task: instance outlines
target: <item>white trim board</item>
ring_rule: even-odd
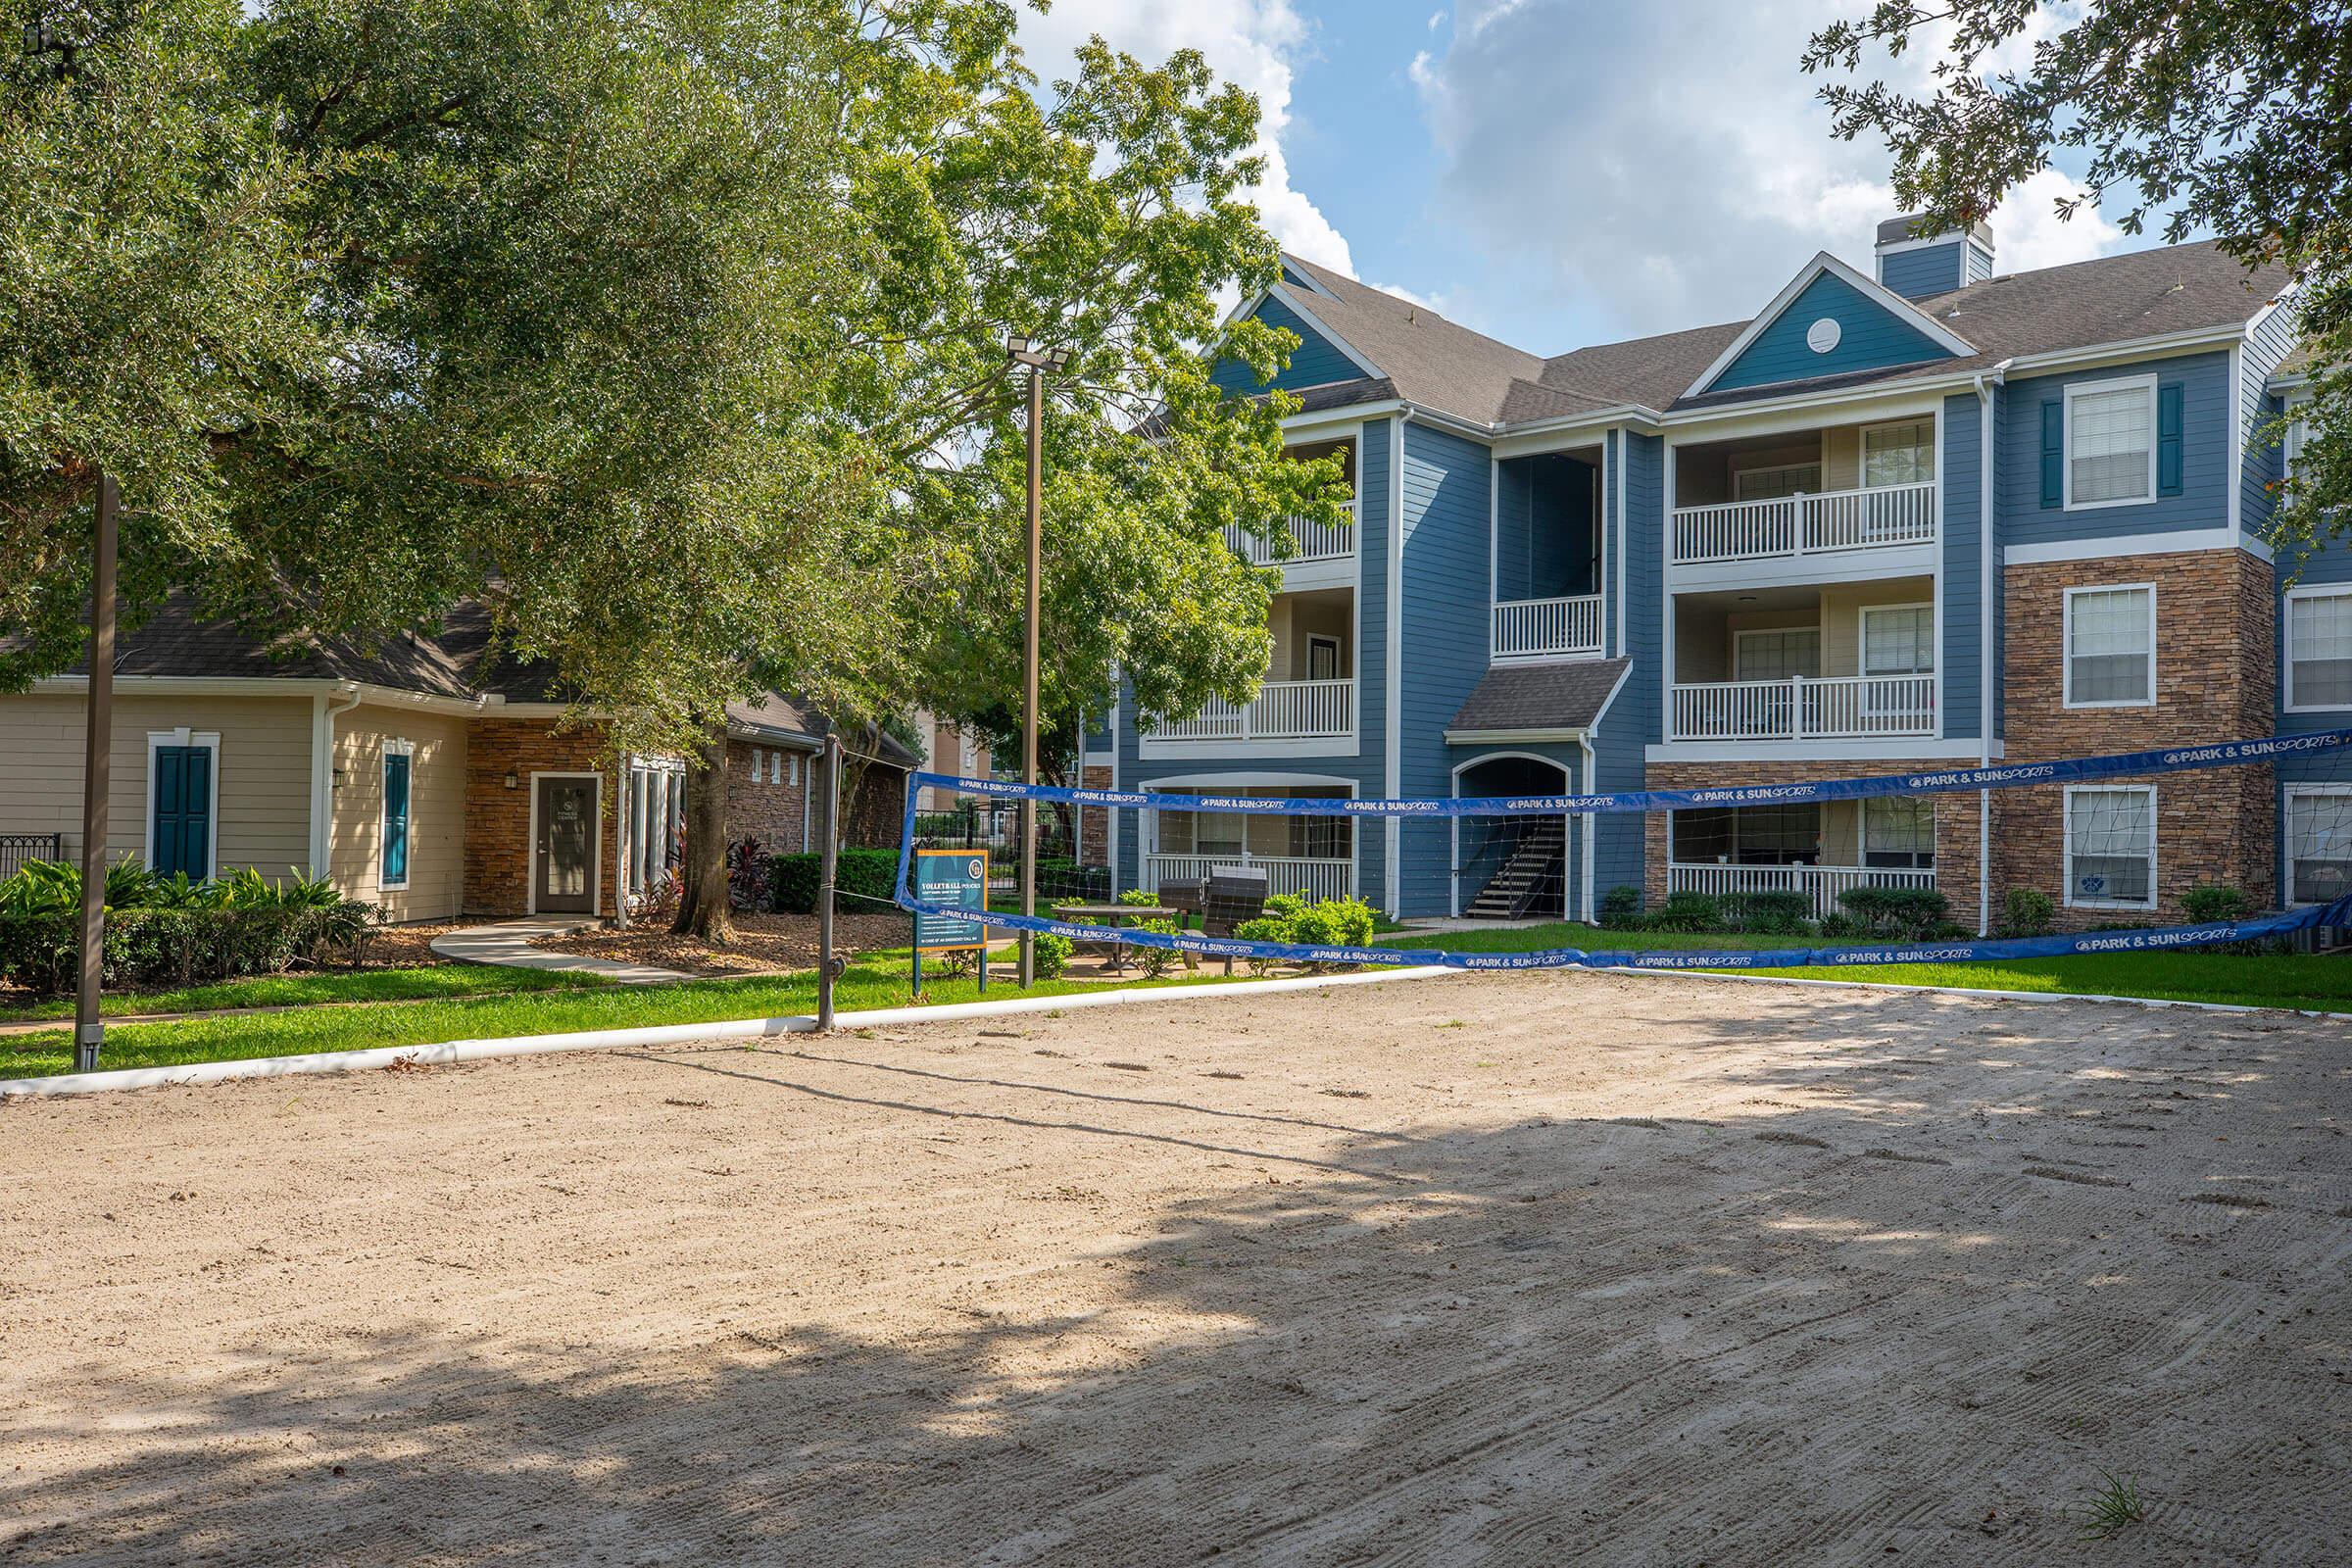
[[[208,783],[207,862],[203,876],[190,879],[205,882],[218,876],[220,859],[219,817],[222,788],[221,765],[221,738],[220,732],[194,732],[183,725],[173,730],[146,732],[145,761],[146,765],[144,819],[142,823],[141,862],[152,870],[155,864],[153,833],[157,795],[156,753],[160,747],[184,747],[210,750],[211,755]]]
[[[2267,562],[2273,560],[2273,550],[2258,537],[2226,527],[2202,529],[2182,529],[2003,547],[2003,565],[2017,565],[2234,549],[2242,549]]]
[[[1644,750],[1645,762],[1710,762],[1733,763],[1790,760],[1811,761],[1978,759],[1984,748],[1978,738],[1922,739],[1705,742],[1682,742],[1648,745]],[[1995,760],[2005,756],[2005,745],[1996,742],[1990,749]]]

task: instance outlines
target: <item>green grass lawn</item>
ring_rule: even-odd
[[[319,971],[257,977],[167,990],[112,993],[102,997],[102,1016],[364,1002],[389,1002],[594,987],[612,983],[598,975],[455,963],[360,971]],[[70,997],[14,1008],[0,1007],[0,1024],[74,1016],[74,1001]]]
[[[278,1013],[121,1026],[108,1031],[101,1067],[113,1069],[589,1030],[711,1022],[813,1012],[816,1001],[813,971],[793,974],[651,986],[611,985],[467,998],[448,998],[361,1008],[314,1008]],[[71,1031],[55,1030],[0,1039],[0,1078],[41,1076],[71,1070]],[[836,1005],[844,1011],[906,1004],[909,980],[904,966],[853,966],[836,986]],[[1019,995],[1055,996],[1101,990],[1100,984],[1078,981],[1044,982],[1023,994],[992,964],[991,999]],[[926,975],[924,997],[940,1004],[978,1000],[975,980],[934,980]],[[1224,979],[1212,968],[1197,975],[1132,984],[1173,986]]]
[[[2094,994],[2352,1012],[2352,956],[2244,955],[2188,950],[2166,953],[2094,954],[2045,959],[1747,970],[1743,973],[1887,984],[2065,994]],[[1568,946],[1593,951],[1753,950],[1825,945],[1813,938],[1600,931],[1564,922],[1525,928],[1401,936],[1395,945],[1463,952],[1520,952]]]

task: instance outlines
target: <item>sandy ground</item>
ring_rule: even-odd
[[[2340,1025],[2291,1019],[1545,973],[1469,977],[637,1056],[593,1055],[12,1105],[0,1117],[0,1563],[1328,1564],[2313,1564],[2342,1562],[2352,1532],[2352,1063]],[[2103,1466],[2137,1482],[2148,1515],[2111,1542],[2084,1542],[2073,1515]]]

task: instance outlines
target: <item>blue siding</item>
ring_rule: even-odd
[[[2012,380],[2006,386],[1996,464],[1998,519],[2003,546],[2059,543],[2120,535],[2223,527],[2228,523],[2230,454],[2236,437],[2230,422],[2230,360],[2227,352],[2209,352],[2135,365]],[[2070,511],[2040,507],[2040,445],[2043,403],[2063,399],[2065,387],[2152,373],[2164,384],[2180,382],[2183,393],[2183,482],[2180,494],[2129,505]]]
[[[1403,687],[1399,717],[1400,794],[1411,797],[1440,797],[1450,793],[1452,767],[1459,760],[1445,743],[1444,730],[1487,670],[1489,650],[1490,453],[1486,446],[1422,425],[1404,426],[1401,538],[1403,568]],[[1451,834],[1445,821],[1401,822],[1398,908],[1405,915],[1446,914],[1450,899]]]
[[[1271,295],[1260,303],[1252,317],[1269,325],[1285,328],[1299,336],[1299,347],[1294,351],[1286,368],[1278,371],[1271,384],[1289,390],[1361,378],[1364,372],[1300,315]],[[1222,360],[1212,368],[1210,380],[1229,395],[1249,396],[1265,389],[1247,366],[1235,360]]]
[[[1966,281],[1972,284],[1989,279],[1994,274],[1994,258],[1991,252],[1972,242],[1968,247],[1965,260]]]
[[[1938,244],[1879,257],[1879,282],[1887,289],[1910,300],[1951,291],[1961,286],[1965,239],[1954,233]]]
[[[1973,392],[1946,398],[1942,408],[1942,527],[1941,595],[1942,636],[1938,657],[1944,705],[1942,731],[1947,737],[1976,738],[1982,734],[1982,595],[1981,436],[1979,401]]]
[[[1838,276],[1825,272],[1808,284],[1711,385],[1709,390],[1725,390],[1866,370],[1949,357],[1949,351]],[[1838,320],[1842,332],[1836,348],[1826,354],[1814,353],[1805,340],[1813,321],[1827,317]]]

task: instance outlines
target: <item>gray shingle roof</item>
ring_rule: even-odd
[[[1447,726],[1448,734],[1461,735],[1536,730],[1583,730],[1594,723],[1632,661],[1625,659],[1497,666],[1489,670]]]
[[[1943,358],[1815,382],[1781,383],[1688,399],[1682,395],[1749,323],[1736,321],[1590,347],[1542,360],[1443,318],[1435,313],[1292,256],[1292,268],[1329,288],[1331,297],[1294,289],[1309,310],[1387,373],[1397,397],[1478,423],[1516,422],[1577,416],[1628,404],[1662,411],[1756,400],[1819,386],[1875,384],[1988,368],[2008,358],[2242,324],[2281,291],[2289,280],[2283,269],[2248,270],[2210,241],[2147,250],[1993,278],[1912,304],[1978,350],[1975,355]]]

